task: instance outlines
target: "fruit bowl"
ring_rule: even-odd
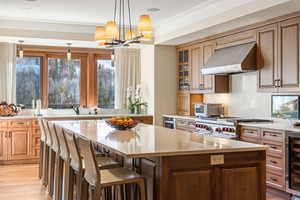
[[[18,109],[16,105],[12,104],[8,104],[5,102],[1,102],[0,105],[0,116],[3,117],[13,116],[17,115],[18,111]]]
[[[126,130],[134,128],[138,123],[132,119],[128,117],[114,117],[114,118],[107,120],[106,121],[106,122],[109,126],[118,130]]]

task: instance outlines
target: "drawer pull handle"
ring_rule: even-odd
[[[273,177],[270,178],[270,179],[275,182],[277,182],[277,179]]]
[[[279,149],[275,146],[271,146],[269,147],[276,150]]]
[[[270,160],[271,163],[276,164],[277,164],[277,162],[273,160]]]

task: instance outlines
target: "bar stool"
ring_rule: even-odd
[[[43,180],[42,181],[43,183],[44,175],[43,176],[44,168],[44,156],[46,143],[46,139],[45,130],[41,119],[38,119],[38,121],[40,129],[41,136],[40,139],[40,150],[39,167],[39,179]]]
[[[59,166],[60,148],[61,146],[57,136],[55,128],[53,123],[48,121],[48,128],[50,135],[52,139],[52,143],[50,152],[49,165],[49,195],[56,200],[60,200],[61,196],[61,191],[62,183],[57,175],[60,165]]]
[[[94,150],[93,145],[91,141],[82,137],[77,138],[79,142],[79,146],[86,168],[85,167],[84,177],[89,185],[89,200],[98,200],[102,197],[102,193],[106,188],[110,188],[116,186],[121,186],[125,184],[138,184],[140,191],[140,200],[146,200],[146,192],[145,179],[138,174],[128,169],[124,168],[116,168],[112,169],[100,170],[97,167],[96,159]]]
[[[41,120],[43,129],[45,134],[45,140],[46,138],[45,145],[43,160],[43,175],[42,184],[46,187],[48,186],[48,182],[49,168],[49,155],[52,143],[52,139],[50,134],[49,131],[47,123],[48,122],[44,119]]]
[[[71,174],[70,172],[71,178],[69,179],[73,180],[76,179],[76,199],[79,200],[86,200],[87,198],[87,185],[83,178],[85,167],[83,162],[82,164],[82,156],[80,155],[80,151],[78,145],[75,134],[72,132],[68,130],[63,129],[63,133],[66,139],[70,152],[70,165],[72,169]],[[97,164],[97,168],[100,170],[114,168],[120,167],[120,164],[111,158],[103,156],[101,155],[103,154],[97,154],[96,159]],[[74,185],[74,181],[71,181],[70,188],[72,189]]]

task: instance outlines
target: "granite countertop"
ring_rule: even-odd
[[[19,115],[11,117],[0,117],[0,120],[8,120],[23,119],[27,119],[46,118],[54,118],[58,119],[69,118],[104,118],[121,116],[138,117],[150,117],[153,115],[141,114],[103,114],[91,115],[85,114],[87,115],[66,114],[47,114],[45,115],[40,116],[30,115]]]
[[[112,150],[115,151],[124,156],[131,157],[167,156],[200,154],[213,153],[240,152],[266,150],[266,146],[226,139],[202,135],[179,130],[170,129],[162,127],[143,124],[139,124],[134,129],[127,131],[119,131],[112,128],[102,120],[90,120],[86,121],[83,120],[79,121],[53,121],[56,125],[69,130],[79,135],[83,136]]]

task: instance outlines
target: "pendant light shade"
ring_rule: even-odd
[[[125,40],[129,40],[135,38],[137,36],[135,31],[134,30],[130,30],[130,28],[126,33]]]
[[[110,21],[106,23],[105,30],[105,38],[108,39],[114,39],[118,38],[118,29],[117,25],[114,21]]]
[[[19,58],[23,58],[24,55],[23,44],[24,41],[23,40],[19,40],[20,45],[19,46],[18,55],[19,53]]]
[[[67,52],[67,61],[71,61],[72,57],[71,47],[72,43],[67,43],[68,47]]]
[[[144,33],[142,38],[140,39],[143,41],[151,41],[153,38],[152,33]]]
[[[105,30],[103,26],[97,26],[96,29],[95,36],[95,40],[100,43],[105,41]]]
[[[151,19],[149,15],[144,15],[140,16],[139,22],[138,31],[143,34],[147,34],[152,33],[153,29]]]

